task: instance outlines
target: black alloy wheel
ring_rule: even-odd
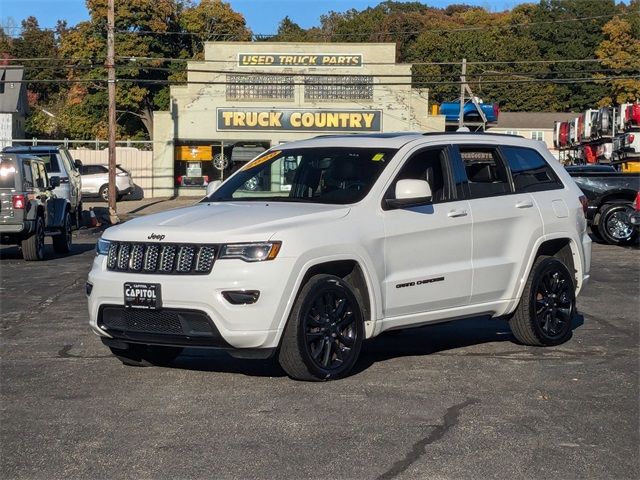
[[[537,346],[545,346],[558,345],[565,342],[570,338],[572,331],[572,322],[576,314],[575,293],[575,285],[573,276],[560,258],[554,257],[540,256],[535,261],[526,283],[518,306],[510,320],[511,331],[518,341],[526,345]]]
[[[284,332],[279,357],[280,365],[293,379],[312,381],[330,380],[346,376],[353,367],[358,357],[364,337],[364,328],[362,310],[357,298],[349,284],[339,277],[331,275],[321,274],[312,277],[303,287],[294,305]]]
[[[554,340],[565,336],[570,325],[574,310],[573,283],[566,269],[561,269],[550,263],[540,274],[536,283],[535,292],[535,317],[539,328],[549,338]]]
[[[357,331],[355,322],[354,307],[350,302],[345,293],[339,289],[332,289],[328,288],[319,292],[305,313],[303,321],[305,342],[309,355],[316,367],[326,370],[332,370],[339,369],[350,356],[356,340]]]

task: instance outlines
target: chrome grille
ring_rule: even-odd
[[[210,273],[214,263],[217,249],[215,245],[165,244],[161,245],[155,244],[120,242],[111,242],[107,257],[107,269],[110,270],[140,273],[181,274],[201,275]]]

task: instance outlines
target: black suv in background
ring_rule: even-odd
[[[65,253],[70,251],[72,243],[72,218],[68,201],[63,198],[57,198],[53,191],[60,183],[60,178],[56,176],[48,177],[44,162],[39,158],[34,156],[2,153],[0,157],[0,244],[17,244],[22,250],[24,260],[43,260],[45,248],[45,236],[52,236],[54,252]]]

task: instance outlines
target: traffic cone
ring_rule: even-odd
[[[90,217],[89,221],[90,227],[97,227],[98,225],[98,221],[94,211],[93,208],[90,208],[89,211]]]

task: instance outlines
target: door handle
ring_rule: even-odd
[[[533,207],[533,202],[529,200],[524,200],[526,201],[521,201],[516,203],[515,206],[517,208],[521,208],[519,209],[525,208],[529,208]]]
[[[450,210],[447,214],[447,216],[451,218],[467,216],[468,214],[469,213],[465,210]]]

